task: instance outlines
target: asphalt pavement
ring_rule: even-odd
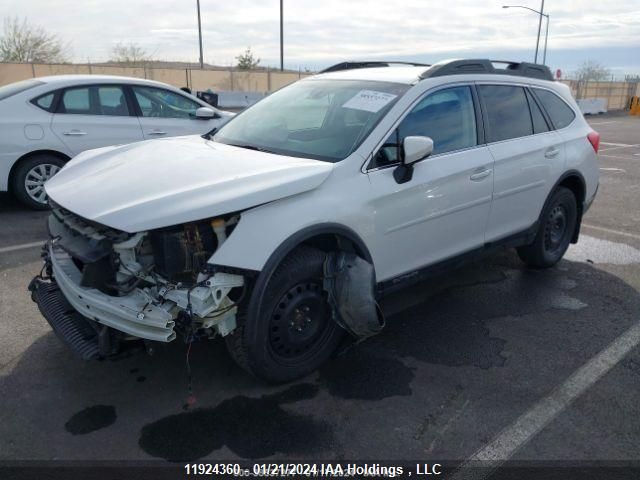
[[[268,386],[242,372],[229,358],[221,341],[194,344],[190,355],[195,404],[187,406],[186,347],[178,341],[158,350],[155,355],[137,354],[118,361],[82,362],[61,344],[28,296],[27,283],[40,270],[39,247],[25,246],[44,239],[46,213],[26,210],[5,194],[0,201],[0,460],[130,460],[159,458],[174,461],[250,459],[328,460],[361,459],[410,460],[462,460],[495,454],[516,460],[640,460],[640,347],[640,141],[640,117],[601,115],[588,120],[602,134],[600,192],[585,219],[580,241],[555,268],[544,271],[527,270],[509,250],[384,299],[387,326],[381,334],[349,350],[312,375],[293,384],[279,387]]]

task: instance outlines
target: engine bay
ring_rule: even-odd
[[[224,243],[239,221],[239,215],[229,215],[146,232],[129,234],[87,221],[60,207],[54,206],[48,223],[53,247],[66,253],[81,274],[80,287],[94,289],[110,297],[143,297],[148,305],[160,306],[170,312],[176,323],[176,330],[186,336],[196,335],[209,337],[228,334],[236,328],[235,317],[238,304],[244,293],[244,276],[218,271],[208,261],[218,248]],[[145,310],[143,305],[138,314],[139,319],[144,320]]]

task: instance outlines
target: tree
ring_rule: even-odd
[[[146,50],[135,43],[124,44],[122,43],[118,43],[111,49],[111,62],[120,63],[143,63],[151,60],[151,55],[148,54]]]
[[[260,58],[255,58],[253,53],[249,46],[243,54],[236,56],[237,64],[237,68],[241,70],[250,70],[256,68],[260,62]]]
[[[30,25],[25,18],[21,22],[18,17],[10,18],[6,17],[4,21],[4,27],[3,34],[0,38],[0,61],[19,62],[59,63],[67,61],[69,49],[68,44],[64,44],[57,35],[49,33],[43,27]]]
[[[608,79],[611,75],[611,71],[603,65],[595,61],[589,60],[584,62],[583,62],[577,72],[577,79],[585,81],[600,81]]]

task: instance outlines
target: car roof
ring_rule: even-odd
[[[464,76],[466,80],[473,78],[480,80],[498,76],[503,80],[508,79],[522,82],[523,78],[549,83],[555,80],[548,66],[524,62],[484,59],[451,59],[441,61],[433,65],[388,61],[351,61],[339,63],[324,70],[313,78],[384,81],[408,84],[412,85],[427,79],[439,77]]]
[[[34,79],[50,85],[61,84],[70,85],[70,84],[107,83],[128,83],[143,84],[166,87],[170,87],[172,89],[176,89],[176,87],[160,82],[152,80],[133,77],[106,75],[82,74],[66,74],[64,75],[56,75],[37,77]]]

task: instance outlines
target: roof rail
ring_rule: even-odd
[[[400,65],[419,66],[430,67],[430,64],[400,61],[346,61],[331,66],[318,72],[320,73],[324,73],[355,69],[364,68],[369,68],[388,67],[392,65]]]
[[[420,75],[421,79],[431,78],[440,76],[462,74],[501,74],[527,77],[553,81],[554,78],[550,70],[546,65],[536,64],[525,62],[517,62],[483,59],[467,59],[459,60],[443,61],[432,66]],[[506,64],[506,68],[496,68],[493,64]]]

